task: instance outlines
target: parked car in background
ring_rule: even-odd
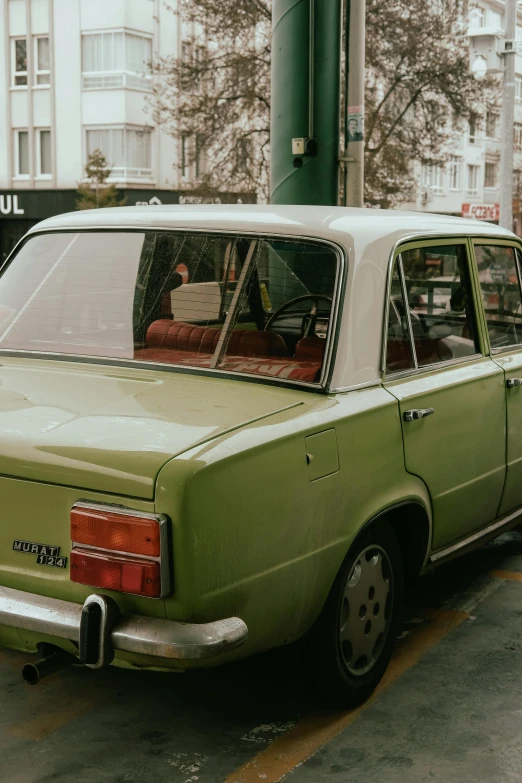
[[[29,683],[69,662],[169,670],[213,666],[306,638],[311,676],[326,700],[348,706],[368,697],[387,667],[399,628],[404,582],[515,525],[522,510],[522,332],[519,239],[492,224],[413,213],[296,206],[203,206],[97,210],[54,217],[32,228],[0,271],[0,645],[39,654],[42,659],[23,668]],[[493,256],[501,282],[483,277],[484,259]],[[492,283],[509,287],[509,297],[488,299]]]

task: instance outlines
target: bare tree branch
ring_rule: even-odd
[[[465,33],[468,0],[367,0],[366,83],[365,114],[366,130],[365,197],[368,202],[388,207],[411,198],[415,190],[414,163],[444,165],[456,133],[481,106],[493,100],[492,82],[477,84],[470,75],[468,45]],[[189,186],[204,193],[229,189],[255,192],[260,201],[269,198],[271,0],[180,0],[179,9],[187,56],[164,58],[153,64],[158,83],[149,102],[152,115],[174,138],[191,137]],[[203,141],[206,150],[203,161],[196,165]]]

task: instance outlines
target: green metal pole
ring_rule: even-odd
[[[271,131],[271,203],[298,204],[337,205],[339,188],[340,77],[341,23],[341,0],[273,0]],[[312,155],[292,151],[293,139],[311,139],[307,146]]]

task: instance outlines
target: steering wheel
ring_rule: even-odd
[[[312,300],[313,304],[309,314],[304,316],[301,331],[302,337],[308,337],[311,333],[315,333],[315,328],[317,320],[318,302],[322,300],[329,302],[331,306],[333,302],[332,297],[321,295],[306,294],[290,300],[277,309],[269,318],[263,330],[268,331],[274,322],[288,309],[293,305],[300,302],[308,300]],[[309,320],[305,328],[305,322],[308,317]]]

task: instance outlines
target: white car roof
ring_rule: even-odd
[[[40,222],[31,230],[78,228],[82,229],[126,227],[162,228],[170,229],[183,228],[241,231],[316,236],[343,243],[341,237],[348,234],[355,240],[366,240],[370,231],[373,239],[416,233],[428,234],[435,232],[504,236],[512,236],[510,232],[491,223],[428,213],[402,211],[319,206],[281,205],[233,205],[160,205],[86,210],[62,214]]]
[[[397,243],[411,239],[470,236],[515,239],[515,234],[492,223],[428,213],[394,210],[362,209],[322,206],[233,204],[229,205],[161,205],[77,211],[56,216],[40,222],[29,233],[46,230],[140,229],[186,229],[309,237],[331,241],[343,247],[347,261],[345,298],[341,305],[339,334],[334,367],[329,387],[333,391],[347,390],[353,387],[381,382],[381,355],[387,274],[391,254]]]

